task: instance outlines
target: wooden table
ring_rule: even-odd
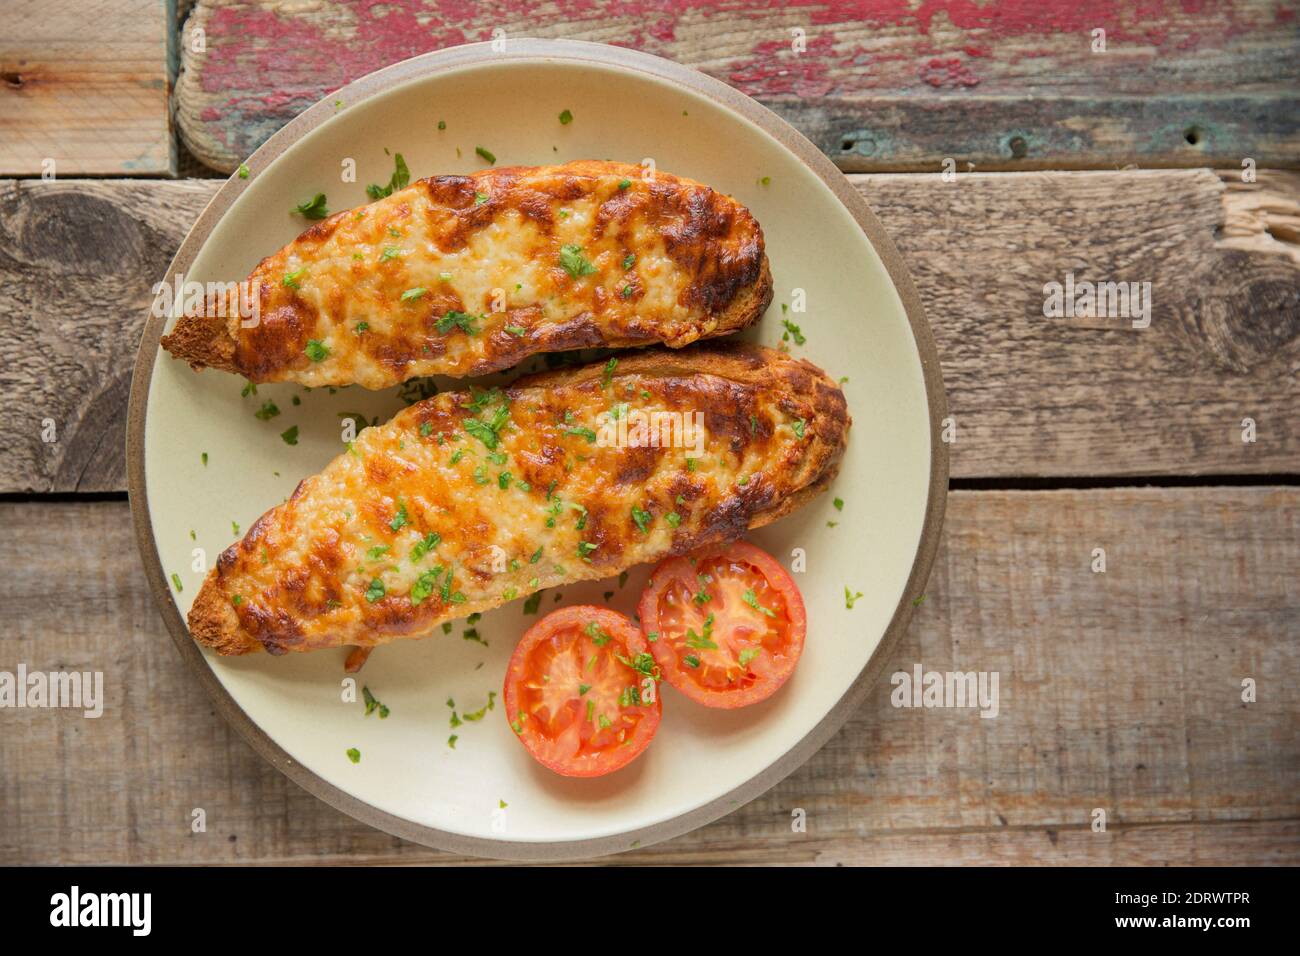
[[[92,24],[72,5],[10,0],[0,12],[0,176],[0,254],[0,494],[0,666],[105,670],[107,711],[96,721],[65,711],[0,710],[0,863],[462,862],[366,828],[304,793],[261,761],[216,715],[169,642],[141,574],[124,491],[124,416],[133,358],[151,286],[218,182],[199,160],[225,172],[297,111],[345,81],[406,56],[493,34],[562,36],[623,43],[696,65],[776,108],[846,168],[903,250],[937,335],[956,431],[945,542],[913,626],[886,669],[999,670],[1001,714],[893,708],[887,682],[819,755],[762,798],[691,835],[616,858],[623,863],[1300,863],[1300,378],[1300,174],[1300,46],[1296,2],[1154,3],[1138,11],[1073,3],[701,2],[598,0],[567,21],[554,5],[507,0],[469,21],[468,5],[437,0],[313,3],[101,0]],[[1080,279],[1152,282],[1152,320],[1044,318],[1042,286],[1071,272]],[[192,808],[206,809],[208,832],[191,833]],[[807,833],[790,832],[793,807],[807,811]],[[1093,830],[1095,808],[1106,810],[1106,832]]]

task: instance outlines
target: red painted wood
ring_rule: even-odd
[[[556,4],[531,0],[479,3],[457,0],[333,0],[290,8],[272,0],[200,0],[189,24],[204,26],[208,50],[200,56],[187,52],[178,96],[181,131],[200,156],[228,169],[294,114],[340,86],[379,67],[431,50],[490,38],[498,27],[508,35],[586,38],[640,49],[694,65],[789,115],[834,156],[843,137],[896,98],[945,111],[931,137],[951,143],[932,157],[937,145],[888,126],[877,131],[874,157],[849,150],[861,163],[910,165],[948,155],[988,161],[988,148],[967,149],[986,130],[973,127],[982,111],[964,109],[996,97],[1064,99],[1048,122],[1069,130],[1076,114],[1097,114],[1120,139],[1133,138],[1126,157],[1114,143],[1099,149],[1095,133],[1079,144],[1049,131],[1021,130],[1061,157],[1115,153],[1116,160],[1177,149],[1177,140],[1140,142],[1149,120],[1124,118],[1148,96],[1183,99],[1189,106],[1172,124],[1226,124],[1252,101],[1284,111],[1267,143],[1290,149],[1297,137],[1295,91],[1300,88],[1300,0],[1152,0],[1136,3],[1059,0],[757,0],[585,0],[563,4],[565,20],[555,19]],[[1107,52],[1093,52],[1093,29],[1105,29]],[[843,129],[825,128],[820,112],[829,110]],[[795,28],[805,31],[806,50],[793,50]],[[1288,156],[1249,154],[1284,165],[1300,151]],[[861,121],[845,125],[842,117],[856,112]],[[1039,110],[1025,122],[1043,122]],[[1182,161],[1205,162],[1193,153]]]

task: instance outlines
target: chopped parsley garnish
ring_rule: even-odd
[[[492,165],[494,165],[496,161],[495,155],[485,148],[481,146],[476,146],[475,150],[476,154]]]
[[[369,330],[369,322],[361,321],[354,326],[354,333],[360,335]]]
[[[404,188],[409,184],[410,174],[402,154],[396,153],[394,157],[395,169],[387,185],[383,186],[375,184],[367,185],[366,192],[371,200],[377,200],[389,196],[396,190]]]
[[[326,204],[327,200],[324,193],[317,193],[312,199],[296,206],[292,211],[301,215],[308,219],[317,220],[327,218],[329,214]]]
[[[742,650],[738,657],[738,662],[741,667],[745,667],[761,653],[761,648],[757,647],[750,647]]]
[[[491,405],[501,401],[505,398],[500,388],[478,389],[471,385],[471,401],[462,404],[462,407],[476,413]]]
[[[652,677],[656,680],[660,679],[660,670],[651,654],[647,652],[642,652],[632,659],[625,658],[620,655],[616,655],[619,661],[646,676]]]
[[[439,334],[446,334],[454,328],[460,328],[466,335],[474,335],[478,333],[474,323],[478,317],[452,309],[436,322],[436,328]]]
[[[797,437],[801,439],[805,437],[805,426],[806,424],[804,419],[796,419],[794,423],[792,423],[791,427]]]
[[[696,633],[693,628],[688,628],[686,632],[686,645],[696,649],[718,649],[718,645],[711,640],[711,633],[715,615],[709,614],[705,620],[701,635]]]
[[[436,548],[442,539],[437,532],[430,532],[413,546],[409,556],[412,563],[416,563],[423,559],[425,555]]]
[[[564,434],[567,435],[585,438],[590,443],[595,443],[598,437],[596,432],[589,428],[583,427],[573,427],[565,430]]]
[[[801,346],[805,344],[806,338],[802,333],[800,327],[789,320],[783,318],[782,323],[786,330],[782,337],[782,341],[788,341],[792,336],[796,344]]]
[[[410,594],[410,601],[413,606],[417,606],[432,595],[436,583],[443,570],[440,566],[421,573],[412,587]]]
[[[476,191],[475,196],[475,205],[480,205],[486,202],[490,198],[488,194]]]
[[[425,295],[427,290],[423,287],[414,287],[405,291],[401,296],[401,301],[412,301],[417,300]]]
[[[346,752],[347,758],[354,764],[358,764],[361,758],[361,754],[359,750],[355,748],[349,748]]]
[[[390,550],[391,546],[387,545],[377,545],[370,548],[366,553],[368,560],[376,560]]]
[[[509,408],[505,403],[496,408],[490,419],[468,418],[464,420],[464,426],[466,433],[477,439],[489,450],[495,450],[499,442],[499,434],[501,430],[509,420]]]
[[[205,467],[208,463],[208,452],[202,452],[200,456],[201,462]]]
[[[588,624],[581,630],[586,632],[586,636],[590,637],[591,643],[600,648],[614,640],[614,635],[607,631],[593,620],[589,620]]]
[[[291,446],[297,446],[299,434],[299,429],[297,425],[293,425],[279,435],[285,443]]]
[[[386,591],[383,581],[378,578],[373,578],[364,594],[368,602],[373,603],[385,597]]]
[[[681,515],[676,512],[671,512],[664,516],[669,526],[676,529],[681,523]]]
[[[533,553],[529,559],[529,564],[536,564],[541,558],[543,554],[543,547],[539,546],[537,550]]]
[[[559,115],[559,120],[562,125],[567,125],[573,121],[573,115],[569,109],[564,109]]]
[[[390,261],[404,254],[403,250],[399,247],[395,246],[388,246],[383,249],[380,259],[381,262]]]
[[[241,163],[238,168],[238,176],[242,179],[248,179],[250,174],[249,166],[245,163]]]
[[[622,263],[624,269],[629,270],[633,267],[636,261],[636,257],[634,253],[629,253],[624,259]]]
[[[498,474],[498,485],[500,490],[506,490],[509,488],[512,478],[511,474],[508,472],[503,472]]]
[[[631,509],[631,516],[633,521],[641,532],[647,534],[649,525],[653,519],[653,514],[634,505]]]
[[[842,511],[844,506],[844,501],[840,498],[837,497],[833,499],[833,505],[837,511]]]
[[[695,472],[697,468],[697,460],[693,458],[687,457],[686,460],[686,468],[688,472]]]
[[[306,273],[306,267],[300,267],[299,269],[286,273],[282,279],[282,286],[295,289],[300,288],[300,280]]]
[[[685,664],[693,668],[698,668],[700,665],[700,661],[698,657],[694,655],[687,655],[683,660]]]
[[[464,594],[458,591],[453,592],[452,588],[454,573],[454,569],[449,569],[441,587],[440,595],[443,603],[463,603],[467,600]]]
[[[380,702],[369,689],[368,686],[363,686],[363,698],[365,705],[365,716],[369,716],[373,712],[378,711],[380,719],[386,719],[389,715],[390,711],[388,707]]]
[[[582,541],[577,544],[577,550],[578,556],[584,560],[590,560],[590,556],[599,546],[598,544]]]
[[[623,178],[618,184],[618,188],[620,191],[625,190],[630,187],[631,183],[631,179]]]
[[[574,278],[580,278],[586,275],[594,274],[597,270],[586,258],[581,247],[575,244],[565,244],[560,251],[560,264],[569,275]]]
[[[442,131],[446,129],[446,124],[445,120],[439,120],[437,126],[438,130]]]
[[[178,593],[182,592],[183,588],[181,580],[177,573],[172,573],[171,580],[175,589]]]
[[[507,333],[520,337],[524,336],[526,333],[526,329],[520,326],[512,325],[508,325],[504,327]]]
[[[770,609],[759,604],[757,597],[753,589],[747,589],[743,595],[743,599],[746,604],[769,617],[776,617],[775,612]]]
[[[845,590],[845,603],[847,609],[852,609],[857,599],[861,598],[863,596],[862,592],[853,593],[846,585]]]
[[[307,356],[311,361],[316,362],[322,361],[330,355],[330,349],[319,340],[309,340],[306,344],[304,351]]]
[[[395,532],[399,530],[408,523],[409,517],[404,503],[398,500],[398,509],[394,517],[389,524],[390,529]]]
[[[613,374],[618,362],[617,358],[611,357],[604,367],[602,374],[602,388],[608,388],[612,381]]]
[[[539,610],[542,592],[538,591],[525,600],[523,607],[523,614],[536,614]]]
[[[489,482],[485,467],[480,465],[475,468],[472,477],[476,484],[485,485]]]
[[[481,708],[473,712],[467,712],[461,715],[464,721],[479,721],[483,719],[488,711],[494,710],[496,694],[494,691],[488,691],[488,702]]]

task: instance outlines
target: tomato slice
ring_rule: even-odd
[[[663,561],[655,568],[638,608],[644,640],[633,644],[633,651],[649,650],[668,683],[690,698],[709,707],[736,708],[760,702],[775,693],[791,676],[802,652],[806,631],[806,614],[801,596],[790,576],[774,558],[748,542],[738,542]]]
[[[631,650],[632,643],[641,641],[640,629],[625,616],[607,608],[581,605],[557,609],[532,626],[520,640],[508,665],[503,692],[504,708],[511,726],[530,754],[544,766],[564,776],[589,777],[604,775],[625,766],[646,749],[657,730],[662,715],[652,656]]]

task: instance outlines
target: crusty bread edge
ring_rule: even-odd
[[[235,342],[224,318],[204,316],[183,315],[178,320],[171,333],[161,336],[160,346],[176,358],[186,361],[196,372],[206,367],[241,375],[234,362]]]

